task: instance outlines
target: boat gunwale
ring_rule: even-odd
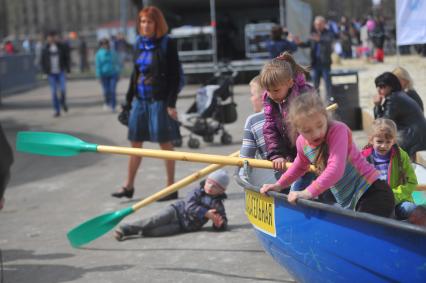
[[[346,216],[351,218],[364,220],[368,222],[402,230],[413,233],[419,234],[426,237],[426,229],[416,225],[393,219],[378,216],[367,213],[362,212],[358,212],[343,208],[327,204],[311,200],[302,199],[298,199],[296,205],[301,205],[305,207],[313,208],[328,212],[334,213],[340,215]],[[260,187],[254,185],[244,180],[237,173],[235,176],[236,181],[239,185],[245,189],[256,192],[260,193]],[[288,204],[287,195],[279,192],[272,191],[266,194],[275,198],[283,199]]]

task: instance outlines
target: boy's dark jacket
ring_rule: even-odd
[[[227,227],[227,221],[225,209],[223,202],[227,197],[225,193],[220,195],[214,196],[209,195],[204,191],[204,187],[205,181],[202,181],[199,186],[193,190],[187,195],[185,200],[179,201],[171,205],[176,209],[179,218],[180,224],[183,230],[188,231],[193,231],[200,230],[203,225],[207,223],[209,219],[205,217],[206,212],[211,209],[216,209],[217,213],[221,215],[224,221],[223,225],[218,228],[213,225],[213,228],[217,230],[225,230]]]
[[[70,52],[68,48],[65,44],[61,43],[56,43],[58,49],[59,59],[59,66],[60,70],[69,73],[70,71]],[[50,74],[51,72],[50,50],[50,44],[47,44],[43,47],[40,62],[41,67],[42,71],[46,74]]]

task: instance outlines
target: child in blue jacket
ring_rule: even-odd
[[[187,196],[185,200],[182,200],[170,205],[157,214],[148,219],[136,221],[132,223],[121,225],[113,234],[114,238],[119,241],[123,241],[128,237],[137,235],[145,237],[152,237],[167,236],[180,233],[198,231],[211,219],[215,230],[225,230],[227,227],[227,219],[223,202],[226,197],[225,191],[229,183],[229,176],[225,170],[221,169],[210,174],[205,181],[201,182],[200,186],[191,191]]]
[[[113,112],[115,112],[116,102],[116,89],[121,69],[119,61],[118,56],[114,50],[110,47],[110,43],[108,39],[105,38],[100,41],[100,47],[96,54],[95,59],[96,71],[96,75],[100,80],[103,90],[105,106],[106,108],[110,107]]]

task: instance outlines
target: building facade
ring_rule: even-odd
[[[55,0],[0,0],[0,39],[10,35],[15,39],[21,39],[27,36],[32,36],[45,33],[51,30],[56,30],[65,33],[74,31],[80,34],[89,34],[94,32],[98,26],[108,22],[120,19],[121,7],[123,0]],[[124,0],[126,11],[128,17],[133,17],[136,9],[133,2]]]

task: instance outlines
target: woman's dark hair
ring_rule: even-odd
[[[105,46],[109,46],[110,45],[109,40],[108,38],[102,38],[99,42],[99,47]]]
[[[278,25],[276,25],[271,28],[271,39],[274,41],[278,41],[282,39],[282,36],[283,32],[282,27]]]
[[[397,77],[393,73],[389,72],[384,72],[384,73],[375,78],[375,83],[376,87],[381,86],[383,85],[388,86],[391,88],[392,92],[397,91],[401,91],[402,89],[401,85]]]

